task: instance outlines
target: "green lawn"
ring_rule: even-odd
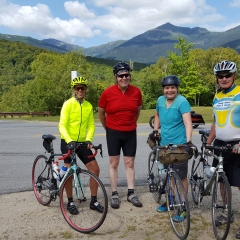
[[[20,120],[39,121],[43,121],[58,122],[59,120],[59,116],[52,116],[46,117],[38,116],[40,117],[34,116],[35,117],[27,116],[23,116],[20,118],[17,116],[13,117],[15,118],[7,117],[6,119],[2,117],[0,119],[5,120]],[[204,119],[205,123],[211,123],[212,121],[212,107],[192,107],[192,110],[196,112],[197,113],[202,114],[202,115]],[[155,109],[150,109],[152,110],[142,110],[139,118],[138,123],[148,123],[150,118],[154,113],[155,115]],[[95,113],[94,116],[95,118],[95,122],[98,123],[100,122],[98,118],[98,113]]]

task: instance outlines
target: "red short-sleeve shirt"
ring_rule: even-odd
[[[142,95],[140,89],[134,86],[129,85],[125,93],[122,93],[117,84],[116,84],[103,91],[98,103],[98,106],[105,109],[106,113],[106,126],[111,129],[123,131],[132,131],[136,129],[137,125],[136,113],[139,106],[142,106]]]

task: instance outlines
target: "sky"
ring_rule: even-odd
[[[43,39],[52,38],[68,43],[88,48],[88,47],[97,46],[117,40],[128,40],[138,35],[162,25],[168,22],[176,26],[187,27],[201,27],[213,32],[222,32],[240,25],[240,0],[232,0],[228,1],[218,0],[93,0],[77,1],[55,0],[0,0],[0,33],[14,35],[27,36],[41,40]]]

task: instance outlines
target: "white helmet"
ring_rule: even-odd
[[[237,71],[237,67],[235,63],[227,60],[224,60],[216,64],[213,70],[215,75],[217,74],[226,73],[235,73]]]

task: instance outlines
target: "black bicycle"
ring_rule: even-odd
[[[168,168],[161,174],[159,173],[158,164],[159,160],[161,163],[161,159],[159,156],[160,151],[165,150],[170,150],[174,148],[186,148],[186,145],[174,145],[170,144],[166,146],[157,146],[152,149],[154,150],[150,152],[148,160],[148,178],[150,191],[154,198],[157,203],[160,203],[161,197],[164,193],[166,199],[168,216],[173,229],[177,237],[182,240],[187,238],[190,228],[190,213],[189,204],[186,192],[183,185],[181,180],[177,174],[173,169],[172,164],[168,165]]]
[[[84,233],[89,233],[98,229],[103,223],[106,217],[108,209],[108,197],[104,185],[98,177],[89,171],[79,167],[76,162],[76,151],[80,148],[87,148],[87,143],[77,143],[75,149],[71,150],[64,156],[61,154],[55,154],[52,141],[57,138],[54,136],[49,134],[41,136],[44,140],[46,150],[50,153],[49,157],[42,155],[37,156],[33,164],[32,171],[32,184],[35,195],[40,204],[45,206],[56,200],[58,195],[60,199],[60,205],[63,216],[70,226],[77,231]],[[59,160],[69,157],[72,159],[71,166],[66,173],[60,183],[54,176],[59,174],[58,172],[54,172],[52,164],[57,156]],[[91,210],[90,207],[91,193],[89,185],[90,181],[95,181],[98,186],[97,198],[98,200],[104,208],[102,213],[95,210]],[[68,185],[72,186],[73,199],[76,207],[80,213],[76,215],[71,215],[67,209],[68,198],[66,194],[66,189]],[[95,156],[99,149],[102,156],[102,145],[100,144],[97,146],[93,146],[95,153],[91,157]]]
[[[204,196],[212,195],[212,204],[211,209],[213,230],[215,235],[216,239],[221,240],[226,239],[229,231],[231,219],[231,188],[227,178],[223,169],[223,153],[227,151],[232,151],[232,145],[220,146],[210,146],[206,145],[207,139],[209,135],[209,131],[204,130],[200,130],[202,144],[201,148],[201,152],[199,153],[198,157],[194,159],[192,165],[191,174],[189,180],[191,187],[192,196],[194,203],[200,207],[200,204]],[[204,176],[204,167],[207,163],[207,159],[206,154],[218,160],[218,164],[212,173],[212,175],[209,179]],[[211,151],[218,150],[220,156],[217,156]],[[221,222],[222,217],[226,219],[225,223]]]

